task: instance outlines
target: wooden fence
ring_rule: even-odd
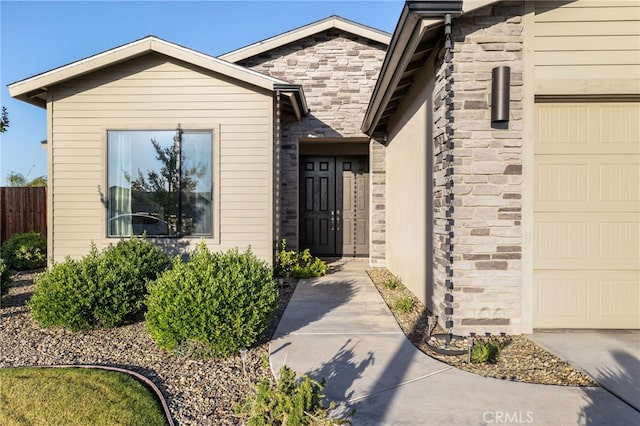
[[[0,243],[10,238],[13,234],[33,231],[38,232],[47,237],[47,228],[46,187],[0,187]]]

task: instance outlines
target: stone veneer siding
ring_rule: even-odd
[[[302,84],[311,114],[299,121],[283,121],[280,144],[280,174],[279,178],[280,212],[275,212],[274,217],[281,217],[275,239],[286,238],[290,248],[298,248],[298,189],[299,139],[312,137],[343,138],[367,138],[360,128],[388,46],[369,39],[336,29],[330,29],[239,62],[238,64],[291,83]],[[370,226],[379,219],[370,216]]]
[[[374,267],[386,267],[386,147],[381,143],[372,139],[370,147],[370,216],[369,220],[370,230],[370,254],[369,252],[370,265]]]
[[[455,334],[467,335],[471,332],[520,333],[522,321],[522,269],[521,264],[522,242],[521,209],[522,205],[523,81],[523,2],[507,2],[483,8],[452,20],[453,57],[453,137],[454,179],[453,248],[444,245],[447,236],[444,193],[445,173],[443,151],[446,91],[444,81],[445,65],[441,57],[437,63],[434,102],[434,281],[433,303],[434,311],[444,326],[444,302],[447,256],[451,252],[453,261],[453,321]],[[507,130],[491,128],[490,109],[492,68],[504,65],[511,66],[510,119]]]

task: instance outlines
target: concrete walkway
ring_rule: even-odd
[[[640,424],[640,413],[602,388],[570,388],[518,383],[486,378],[458,370],[431,358],[419,351],[407,340],[365,271],[365,263],[345,262],[338,271],[318,279],[300,280],[270,345],[270,362],[275,373],[284,363],[300,374],[307,374],[318,379],[327,378],[326,397],[340,404],[338,411],[343,413],[355,407],[353,425],[426,425],[537,424],[546,425],[573,424]]]
[[[640,330],[548,330],[533,333],[531,339],[542,347],[557,355],[596,380],[599,385],[640,411]]]

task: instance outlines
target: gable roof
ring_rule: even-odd
[[[324,19],[295,29],[261,41],[224,54],[218,57],[224,60],[235,63],[243,60],[277,48],[327,30],[334,28],[384,44],[388,45],[391,38],[390,34],[380,30],[351,21],[336,15],[333,15]]]
[[[298,118],[309,113],[301,86],[291,84],[285,81],[268,76],[249,69],[191,49],[186,48],[153,36],[148,36],[143,38],[28,78],[9,84],[8,87],[10,96],[46,109],[47,92],[50,87],[137,57],[146,54],[154,52],[245,82],[254,86],[272,91],[280,90],[291,99],[292,107]]]
[[[368,106],[361,129],[365,133],[371,136],[375,133],[384,132],[388,121],[393,115],[405,94],[409,91],[414,79],[413,75],[424,63],[436,47],[435,43],[440,36],[445,14],[458,16],[497,2],[496,0],[406,0],[397,25],[394,32]]]

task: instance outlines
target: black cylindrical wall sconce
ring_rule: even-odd
[[[501,66],[493,68],[492,73],[491,111],[491,120],[492,124],[505,123],[509,122],[510,79],[510,66]]]

